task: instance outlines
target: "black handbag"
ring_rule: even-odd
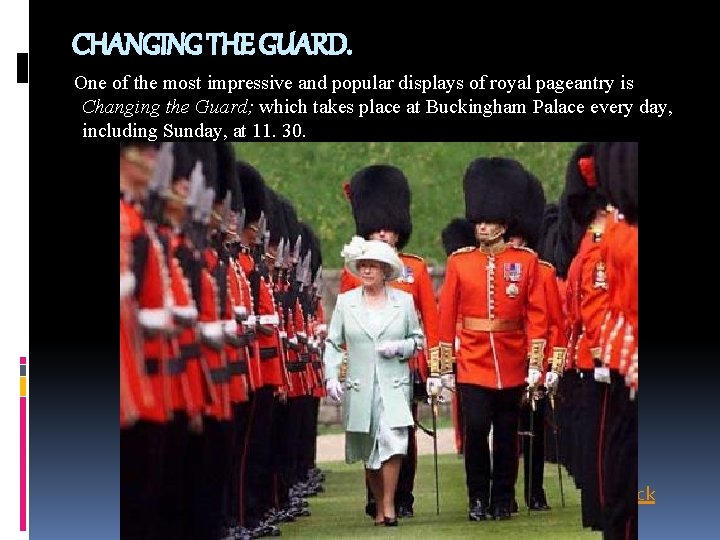
[[[413,369],[411,374],[412,378],[413,396],[413,400],[417,402],[427,402],[428,396],[426,385],[421,376],[419,371],[416,367],[415,369]]]

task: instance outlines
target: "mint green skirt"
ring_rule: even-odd
[[[377,377],[376,374],[374,384],[370,428],[370,433],[346,432],[345,443],[346,463],[351,464],[362,460],[366,469],[379,470],[383,462],[396,455],[406,455],[408,446],[408,427],[391,428],[384,422],[384,409]]]

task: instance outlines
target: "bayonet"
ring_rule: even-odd
[[[204,177],[202,169],[202,161],[198,160],[192,170],[190,176],[189,197],[188,195],[187,206],[190,210],[196,208],[200,203],[203,187],[204,189]]]
[[[300,259],[301,243],[302,239],[302,235],[298,235],[298,236],[295,243],[293,254],[293,262],[298,263]]]
[[[255,244],[259,245],[263,244],[265,238],[266,226],[266,218],[263,210],[261,213],[258,222],[258,228],[255,239]]]
[[[172,177],[174,161],[173,154],[173,143],[167,142],[162,144],[157,157],[155,166],[152,177],[148,186],[150,191],[162,195],[170,186]]]
[[[236,224],[237,230],[237,234],[240,235],[244,229],[245,225],[245,220],[246,212],[244,207],[239,214],[238,213]]]
[[[223,205],[223,209],[222,222],[220,229],[224,231],[228,231],[230,227],[229,228],[232,213],[231,206],[231,193],[228,189]]]
[[[285,243],[284,245],[283,262],[285,266],[289,266],[290,264],[295,262],[290,259],[290,240],[288,239]]]
[[[277,269],[281,268],[283,263],[284,258],[284,254],[285,240],[282,236],[278,245],[277,249],[277,253],[275,258],[274,267]]]

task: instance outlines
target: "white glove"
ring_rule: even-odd
[[[605,367],[598,367],[600,368],[595,368],[594,373],[594,377],[597,382],[600,382],[610,384],[611,380],[609,368]]]
[[[444,387],[451,391],[455,389],[455,375],[451,373],[447,373],[449,374],[442,375],[441,378],[443,387]]]
[[[551,371],[546,374],[545,381],[545,385],[549,391],[554,391],[557,387],[559,380],[559,375],[552,371]]]
[[[337,402],[341,401],[343,393],[342,383],[336,378],[332,378],[327,380],[326,385],[327,394],[335,401]]]
[[[534,368],[530,368],[528,372],[528,376],[525,381],[528,383],[529,387],[533,388],[537,386],[541,378],[541,373],[538,369]]]
[[[426,391],[429,396],[438,396],[442,390],[443,384],[441,377],[428,377],[426,381]]]
[[[379,344],[378,343],[377,350],[383,357],[388,358],[392,358],[399,355],[401,351],[402,342],[398,341],[386,341]]]

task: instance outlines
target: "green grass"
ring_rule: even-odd
[[[413,195],[412,212],[414,231],[406,250],[438,263],[444,262],[445,258],[440,239],[440,231],[452,218],[464,215],[462,176],[470,161],[479,156],[502,156],[516,158],[537,176],[545,187],[547,200],[556,200],[563,186],[567,161],[578,143],[569,142],[521,142],[435,143],[427,142],[405,143],[397,142],[331,143],[235,143],[237,157],[251,163],[262,173],[268,184],[293,202],[300,218],[310,224],[321,239],[325,268],[341,268],[340,251],[355,231],[349,204],[344,198],[342,186],[356,170],[371,164],[386,163],[400,167],[408,178]]]
[[[582,530],[580,518],[580,494],[562,469],[566,508],[561,507],[556,465],[546,463],[544,484],[552,510],[548,512],[529,514],[524,507],[508,521],[498,522],[490,521],[473,523],[467,520],[467,502],[464,467],[461,459],[454,455],[443,455],[438,458],[440,485],[440,515],[436,516],[433,460],[432,456],[420,456],[415,484],[415,517],[402,519],[398,528],[374,527],[371,520],[364,513],[365,496],[364,477],[361,463],[350,466],[338,462],[318,464],[326,473],[325,492],[309,500],[312,517],[282,525],[282,538],[326,539],[375,538],[473,538],[485,535],[493,535],[497,538],[526,539],[599,539],[602,535]],[[520,476],[516,490],[518,494],[522,493],[523,480]]]

